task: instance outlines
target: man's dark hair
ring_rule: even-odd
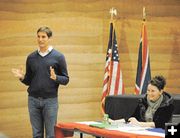
[[[45,32],[47,34],[48,38],[52,37],[52,32],[50,28],[45,26],[44,27],[40,27],[37,31],[37,33],[40,32]]]
[[[164,88],[166,84],[166,79],[162,76],[155,76],[155,77],[151,79],[149,83],[154,86],[155,86],[160,90],[164,89]]]

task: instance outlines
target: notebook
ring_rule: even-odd
[[[102,128],[100,129],[105,128],[109,127],[109,124],[101,123],[100,123],[96,122],[98,123],[89,124],[90,127],[93,127]]]

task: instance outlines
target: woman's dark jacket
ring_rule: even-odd
[[[155,122],[155,127],[158,128],[163,128],[164,130],[165,126],[165,123],[169,122],[170,121],[171,121],[172,116],[174,108],[173,103],[173,99],[170,94],[169,94],[165,92],[163,92],[163,100],[159,107],[154,114],[153,119],[154,124]],[[139,100],[139,103],[133,115],[131,116],[134,117],[139,121],[142,122],[146,122],[145,119],[145,113],[148,107],[147,98],[147,94],[145,97]]]

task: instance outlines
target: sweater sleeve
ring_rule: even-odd
[[[56,82],[60,84],[64,85],[68,84],[69,80],[68,71],[67,70],[67,66],[64,55],[63,54],[60,58],[59,62],[58,65],[59,63],[59,68],[58,72],[60,73],[56,74]]]
[[[32,78],[33,74],[32,76],[32,72],[30,66],[30,62],[29,64],[30,60],[29,62],[29,56],[26,61],[26,72],[23,80],[20,81],[26,85],[30,85]]]
[[[154,117],[153,121],[154,121],[156,129],[157,128],[165,128],[165,123],[167,123],[172,119],[173,109],[174,111],[174,107],[171,103],[170,105],[163,108],[158,109],[155,114]]]
[[[140,109],[141,111],[140,105],[137,105],[137,106],[134,112],[130,117],[134,117],[139,121],[141,121],[140,115],[141,117],[140,113]]]
[[[141,122],[145,122],[144,118],[144,114],[146,109],[146,107],[143,103],[143,101],[142,103],[143,99],[139,99],[138,104],[133,113],[130,117],[131,117],[135,117],[137,120]],[[129,117],[127,119],[126,117],[127,121],[129,118]]]

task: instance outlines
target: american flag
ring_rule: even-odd
[[[105,69],[103,85],[103,92],[101,101],[102,105],[102,109],[104,113],[104,103],[105,97],[109,95],[113,95],[124,94],[124,87],[122,77],[121,67],[119,61],[119,55],[117,42],[116,37],[115,29],[113,27],[113,23],[111,23],[110,26],[109,42],[108,45],[106,59]]]
[[[136,77],[135,92],[137,94],[145,94],[147,91],[148,82],[151,80],[151,76],[150,63],[149,50],[147,42],[147,32],[146,28],[145,21],[143,21],[141,33],[141,36],[139,50],[138,60],[137,71]]]

